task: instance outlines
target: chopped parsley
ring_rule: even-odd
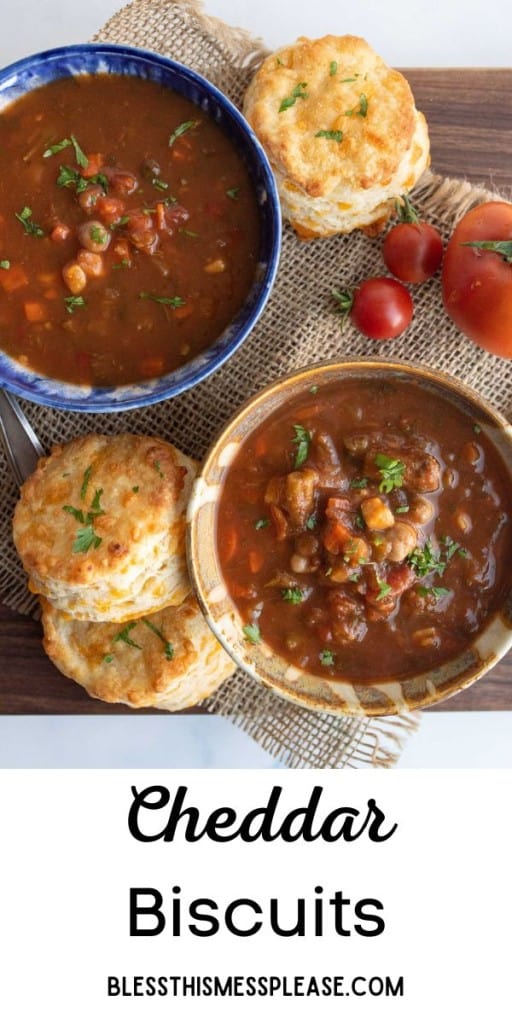
[[[368,479],[365,477],[358,479],[353,479],[350,483],[350,489],[362,489],[367,487],[368,483]]]
[[[89,482],[92,472],[92,466],[90,466],[84,471],[83,478],[80,493],[80,498],[83,502],[85,500],[88,486]]]
[[[66,165],[61,165],[59,169],[59,174],[57,178],[57,186],[64,188],[74,188],[77,195],[82,193],[92,184],[100,184],[106,193],[108,190],[108,179],[105,174],[99,173],[95,174],[86,179],[76,170]]]
[[[296,449],[294,461],[294,469],[299,469],[308,458],[309,448],[311,441],[311,434],[305,427],[297,423],[294,427],[295,434],[293,440],[293,444],[296,445]]]
[[[338,65],[337,61],[332,60],[330,63],[329,69],[329,73],[331,77],[335,75],[336,75],[338,69]]]
[[[128,215],[124,215],[117,220],[111,223],[109,226],[111,230],[117,229],[125,225],[129,222],[130,218]]]
[[[257,624],[249,624],[243,627],[243,633],[246,638],[251,644],[256,645],[261,642],[261,635],[259,627]]]
[[[283,588],[281,594],[282,599],[287,602],[293,604],[300,604],[304,599],[304,593],[299,587]]]
[[[285,111],[295,105],[296,99],[304,99],[308,98],[308,93],[305,91],[307,87],[307,83],[303,82],[295,86],[290,95],[282,100],[279,109],[279,113]]]
[[[460,557],[467,558],[468,554],[466,550],[448,536],[441,537],[441,544],[444,546],[445,550],[444,554],[447,561],[448,561],[457,553]]]
[[[73,295],[64,297],[64,304],[68,313],[72,315],[78,308],[82,308],[86,306],[86,302],[83,296],[78,296]]]
[[[373,461],[379,470],[381,479],[379,486],[379,492],[388,494],[396,487],[402,487],[406,467],[404,463],[397,459],[388,457],[385,454],[377,453]]]
[[[257,520],[255,524],[255,529],[258,530],[262,529],[268,526],[269,524],[269,519],[267,518],[262,518],[258,520]]]
[[[130,633],[137,627],[137,622],[133,622],[128,624],[119,632],[113,637],[113,642],[122,642],[132,647],[142,651],[142,647],[131,638]]]
[[[317,517],[316,513],[312,513],[308,518],[306,522],[306,529],[310,530],[314,530],[316,528],[317,522]]]
[[[38,225],[30,219],[32,215],[32,210],[27,206],[25,206],[20,213],[15,212],[15,216],[23,226],[25,231],[25,234],[37,237],[44,237],[45,231]]]
[[[343,132],[340,130],[330,130],[322,129],[315,134],[315,138],[323,138],[340,143],[342,142],[343,138]]]
[[[105,229],[94,223],[89,230],[89,236],[92,241],[103,246],[106,242],[108,237]]]
[[[6,270],[10,269],[11,263],[10,265],[10,260],[6,259],[2,259],[4,260],[0,260],[0,269]]]
[[[177,139],[190,130],[198,126],[200,122],[195,120],[187,120],[189,121],[182,122],[172,133],[169,138],[168,144],[170,148],[173,146]]]
[[[386,596],[388,596],[392,589],[390,585],[383,580],[379,578],[377,578],[378,589],[379,587],[378,594],[376,600],[379,601],[383,600]]]
[[[440,551],[434,549],[432,542],[430,540],[425,543],[424,548],[416,547],[407,558],[408,564],[412,566],[417,576],[423,577],[432,572],[436,572],[442,576],[446,568],[446,561],[442,560]]]
[[[151,183],[157,190],[162,191],[167,191],[169,187],[168,183],[167,183],[156,177],[151,179]]]
[[[238,187],[233,187],[226,190],[226,196],[233,200],[234,200],[238,199],[240,188]]]
[[[136,494],[137,493],[138,493],[140,488],[139,486],[136,486],[132,487],[132,492]]]
[[[112,653],[108,653],[103,656],[103,662],[108,664],[112,662],[114,657]]]
[[[312,385],[309,390],[311,394],[315,395],[318,391],[318,385]]]
[[[95,519],[105,513],[100,504],[103,489],[96,489],[88,512],[70,505],[62,506],[63,510],[74,517],[81,525],[77,532],[72,548],[73,553],[87,553],[91,547],[98,548],[102,542],[102,538],[95,532]],[[80,494],[81,501],[85,499],[92,468],[88,467],[84,473]]]
[[[345,78],[340,81],[343,83],[351,83],[356,81],[358,76],[357,74],[353,76]]]
[[[174,648],[171,642],[167,640],[159,628],[155,626],[152,622],[146,619],[142,619],[141,622],[149,629],[160,639],[164,646],[164,653],[167,660],[172,660],[174,656]]]
[[[167,305],[173,308],[178,308],[181,306],[185,305],[185,300],[178,296],[171,297],[163,296],[159,296],[152,293],[143,291],[139,293],[139,298],[150,300],[162,305]]]
[[[361,92],[359,99],[359,106],[355,108],[345,111],[345,116],[360,116],[365,118],[367,116],[368,108],[368,100],[365,94]]]
[[[164,474],[161,469],[161,466],[159,461],[155,460],[153,464],[153,466],[158,474],[162,479],[164,478]]]
[[[421,596],[426,597],[430,596],[434,597],[436,601],[443,597],[447,596],[453,592],[451,590],[443,587],[439,587],[433,586],[429,587],[423,586],[419,586],[417,589],[417,593]]]
[[[361,513],[362,512],[357,512],[356,516],[355,517],[355,524],[359,529],[364,530],[366,525],[363,517]]]
[[[408,512],[411,506],[407,505],[403,505],[398,507],[394,510],[395,514],[404,514]]]
[[[332,651],[328,649],[324,649],[320,652],[319,659],[321,664],[325,667],[330,667],[334,665],[334,655]]]
[[[75,136],[72,134],[69,139],[67,137],[58,142],[48,147],[43,154],[43,158],[47,158],[57,154],[70,146],[73,146],[76,162],[82,169],[86,169],[89,163],[88,159],[81,148]]]
[[[349,581],[355,583],[359,582],[361,575],[360,571],[358,571],[353,573],[348,577]]]
[[[112,269],[123,269],[128,268],[131,266],[131,262],[128,258],[124,258],[118,263],[112,265]]]

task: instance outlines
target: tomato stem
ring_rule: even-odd
[[[339,310],[341,313],[341,327],[344,328],[347,319],[351,311],[354,300],[354,293],[352,289],[347,289],[340,291],[332,289],[331,294],[338,304]]]
[[[494,241],[472,241],[460,243],[462,246],[471,247],[480,250],[495,252],[503,258],[505,262],[512,263],[512,240]]]
[[[411,223],[415,224],[419,223],[419,217],[414,207],[406,194],[405,194],[395,201],[395,206],[400,222],[405,223]]]

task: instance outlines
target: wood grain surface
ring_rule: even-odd
[[[431,135],[432,169],[436,172],[501,189],[512,196],[512,69],[410,69],[405,71],[415,94],[417,105],[426,115]],[[90,699],[81,688],[63,677],[46,658],[41,646],[41,630],[39,624],[0,606],[0,714],[155,714],[154,710],[133,712],[121,705],[109,705]],[[431,710],[512,710],[512,652],[483,679],[462,693]]]

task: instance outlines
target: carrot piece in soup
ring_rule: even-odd
[[[47,318],[47,311],[44,305],[34,300],[29,300],[24,303],[24,310],[26,319],[32,323],[44,322]]]
[[[23,266],[18,264],[16,265],[12,265],[7,269],[2,271],[0,275],[0,283],[6,293],[10,293],[28,284],[28,278]]]

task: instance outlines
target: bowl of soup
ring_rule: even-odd
[[[189,506],[188,545],[190,570],[199,599],[212,629],[238,664],[253,677],[286,698],[316,710],[355,715],[387,715],[430,705],[455,693],[481,677],[512,645],[512,427],[471,389],[436,370],[380,361],[319,364],[280,380],[249,400],[228,424],[208,453]]]
[[[213,85],[188,68],[151,52],[106,44],[84,44],[51,50],[26,58],[0,72],[0,146],[3,158],[0,188],[0,383],[16,394],[55,407],[94,411],[111,411],[155,403],[188,389],[220,367],[247,337],[264,309],[276,274],[280,245],[280,211],[273,175],[261,146],[237,108]]]

